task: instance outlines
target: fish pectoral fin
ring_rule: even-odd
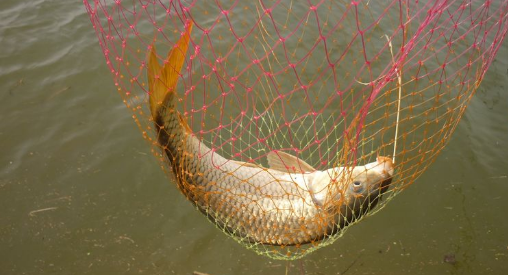
[[[285,172],[300,172],[302,173],[313,172],[317,170],[309,164],[302,160],[294,156],[284,152],[280,151],[272,151],[267,154],[267,157],[269,168],[280,171]]]
[[[158,108],[169,93],[174,93],[180,74],[181,69],[184,63],[189,43],[191,30],[193,25],[191,20],[189,22],[185,32],[178,41],[168,53],[167,57],[162,67],[160,65],[157,58],[154,44],[152,45],[148,60],[147,72],[148,76],[149,92],[149,100],[152,117],[156,118],[156,113]]]
[[[310,195],[314,204],[318,207],[323,207],[325,199],[325,194],[321,193],[313,193],[311,190]]]

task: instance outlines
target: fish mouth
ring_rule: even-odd
[[[391,178],[393,176],[394,170],[394,165],[392,159],[388,157],[378,156],[376,162],[369,163],[364,166],[368,170],[376,172],[382,175],[387,178]]]

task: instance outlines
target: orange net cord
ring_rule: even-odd
[[[493,59],[508,30],[508,1],[293,1],[155,1],[85,0],[84,2],[118,91],[163,169],[186,197],[218,227],[241,244],[263,255],[279,259],[296,259],[334,242],[352,225],[375,213],[422,174],[444,148]]]

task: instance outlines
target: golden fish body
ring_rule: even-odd
[[[378,157],[377,161],[365,165],[352,168],[332,168],[325,171],[318,171],[300,159],[282,152],[273,152],[268,155],[269,168],[227,159],[208,147],[194,135],[176,108],[176,86],[179,73],[184,62],[192,24],[168,55],[167,60],[162,67],[158,64],[154,47],[150,53],[148,65],[148,74],[150,94],[150,107],[156,128],[159,144],[163,150],[180,190],[212,221],[232,235],[250,242],[277,245],[296,245],[318,241],[336,233],[374,207],[383,193],[387,190],[393,174],[393,165],[391,159],[384,157]],[[298,173],[289,173],[287,166],[300,168]]]

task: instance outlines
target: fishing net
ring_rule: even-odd
[[[135,1],[84,0],[84,2],[118,91],[161,165],[185,196],[219,228],[243,245],[261,254],[278,259],[295,259],[337,240],[349,226],[374,213],[418,178],[429,166],[446,144],[490,65],[507,31],[508,1],[268,1]],[[165,83],[161,76],[165,67],[177,76],[174,105],[165,107],[170,116],[178,114],[179,124],[198,144],[199,152],[187,152],[191,146],[178,139],[168,154],[171,137],[178,138],[157,121],[148,99],[159,82],[171,90],[174,83]],[[365,195],[350,197],[348,191],[355,182],[354,167],[368,170],[367,164],[380,159],[393,164],[392,176]],[[319,206],[309,188],[298,184],[298,179],[333,167],[344,167],[328,174],[330,181],[323,188],[327,198],[335,198]],[[241,169],[274,175],[271,181],[258,183],[257,172],[242,178],[236,173]],[[217,178],[202,187],[199,176]],[[304,206],[296,204],[298,193]],[[165,102],[157,102],[153,108],[158,109]],[[168,136],[166,143],[161,142],[161,135]],[[224,168],[234,162],[234,170]],[[301,211],[312,208],[312,215]],[[213,165],[200,163],[209,159]],[[175,60],[183,62],[180,69]],[[282,183],[280,177],[289,178]]]

